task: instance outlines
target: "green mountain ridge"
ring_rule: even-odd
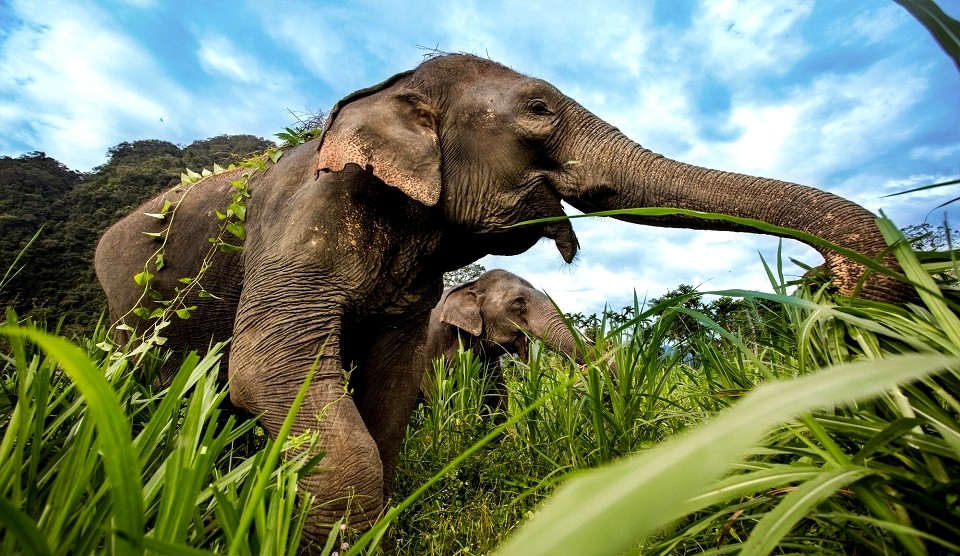
[[[275,144],[271,141],[251,135],[220,135],[182,147],[166,141],[151,139],[120,143],[107,151],[108,161],[87,173],[74,171],[42,152],[27,153],[18,157],[0,156],[0,277],[11,267],[22,249],[42,227],[40,235],[15,265],[21,272],[0,286],[0,305],[14,307],[18,313],[53,323],[62,318],[68,329],[83,330],[94,324],[105,308],[105,300],[94,275],[92,260],[97,240],[104,230],[149,198],[180,181],[180,173],[187,168],[198,171],[216,163],[223,166],[240,161]]]

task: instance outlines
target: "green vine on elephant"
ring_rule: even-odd
[[[202,286],[202,279],[212,265],[214,253],[240,253],[246,235],[245,228],[247,201],[250,196],[249,184],[252,173],[267,171],[266,160],[277,163],[286,149],[318,136],[323,131],[312,125],[293,128],[274,134],[284,142],[281,147],[274,147],[225,168],[214,162],[212,170],[204,169],[199,173],[188,168],[181,173],[181,184],[167,193],[180,196],[174,201],[165,196],[158,212],[143,212],[144,215],[166,224],[161,231],[143,230],[143,234],[162,243],[147,259],[141,271],[132,276],[134,283],[142,288],[142,293],[134,307],[114,321],[113,328],[124,334],[122,338],[141,340],[131,353],[136,354],[146,353],[152,346],[164,344],[167,339],[161,333],[175,317],[182,320],[190,318],[198,306],[187,303],[188,296],[195,291],[199,299],[216,297]],[[213,211],[220,224],[216,233],[206,239],[211,244],[196,273],[178,278],[180,285],[173,288],[173,297],[169,299],[151,286],[154,276],[165,268],[167,242],[180,204],[194,188],[202,185],[206,179],[236,170],[238,168],[246,169],[239,177],[229,182],[233,189],[229,202],[220,210]],[[154,323],[138,335],[136,329],[123,320],[130,315]],[[115,346],[108,340],[100,344],[101,350],[112,351]]]
[[[225,253],[235,253],[241,250],[241,246],[227,241],[228,234],[241,244],[245,236],[244,223],[246,212],[246,200],[249,196],[249,184],[250,172],[266,170],[263,158],[267,157],[276,162],[283,153],[278,150],[271,150],[264,154],[255,156],[241,163],[240,167],[248,169],[237,179],[231,181],[231,186],[235,189],[223,212],[216,210],[215,215],[220,224],[216,234],[206,238],[211,245],[196,274],[179,278],[178,282],[183,285],[173,288],[173,297],[168,299],[151,285],[156,275],[165,268],[167,243],[177,215],[177,208],[186,196],[203,183],[206,178],[235,170],[237,166],[231,164],[225,169],[214,163],[213,171],[205,169],[199,174],[189,169],[181,173],[181,184],[168,193],[179,197],[174,200],[164,197],[158,212],[143,212],[144,215],[166,225],[161,231],[144,230],[142,234],[161,242],[144,263],[141,271],[132,276],[134,283],[143,289],[136,305],[125,314],[116,319],[113,325],[118,331],[134,334],[137,330],[123,320],[130,315],[154,323],[139,335],[140,344],[133,349],[134,354],[146,353],[151,346],[164,344],[167,339],[159,333],[170,324],[172,318],[188,319],[198,306],[187,304],[188,295],[195,291],[200,298],[213,297],[202,285],[202,280],[212,263],[213,254],[218,251]],[[114,347],[108,340],[101,344],[102,349],[109,351]]]

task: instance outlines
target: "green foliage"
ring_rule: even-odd
[[[955,294],[930,282],[930,271],[902,242],[896,249],[905,273],[925,291],[922,305],[904,307],[832,297],[825,288],[801,288],[794,296],[733,291],[702,293],[739,301],[767,313],[755,332],[721,316],[729,301],[701,311],[687,308],[685,296],[668,297],[617,326],[601,326],[597,350],[581,346],[584,365],[537,345],[528,361],[505,361],[509,400],[506,415],[490,415],[481,400],[486,387],[472,353],[460,354],[449,375],[444,365],[434,368],[432,405],[417,408],[408,430],[395,484],[395,503],[377,529],[354,539],[348,553],[376,552],[383,541],[397,554],[470,554],[494,551],[508,534],[519,535],[501,550],[529,552],[525,536],[536,549],[583,553],[665,553],[811,551],[858,553],[918,553],[956,550],[960,542],[960,507],[955,496],[960,470],[960,331]],[[138,542],[136,534],[120,534],[141,525],[143,547],[168,555],[191,550],[277,553],[295,550],[304,513],[296,482],[308,450],[282,464],[276,458],[278,445],[252,435],[255,422],[222,413],[223,389],[216,386],[217,356],[189,357],[168,392],[153,391],[149,378],[162,357],[145,358],[143,366],[92,349],[104,332],[86,341],[87,355],[64,358],[62,340],[46,354],[22,340],[24,329],[11,327],[12,349],[1,372],[4,396],[0,398],[0,510],[6,530],[0,551],[31,550],[38,553],[91,553]],[[126,490],[114,493],[112,473],[99,454],[132,450],[136,463],[124,466]],[[669,347],[680,314],[694,319],[698,331],[686,337],[695,359]],[[72,377],[79,371],[101,385],[96,395]],[[130,493],[139,493],[140,518],[114,514],[139,506]],[[111,422],[112,436],[98,434],[101,422]],[[315,440],[303,437],[286,444],[303,446]]]
[[[901,231],[911,246],[914,251],[927,253],[928,252],[942,252],[951,250],[953,238],[957,237],[956,230],[949,229],[944,225],[934,227],[929,222],[917,225],[913,225],[902,228]]]
[[[187,168],[180,176],[181,191],[176,201],[165,200],[159,213],[143,213],[166,223],[166,228],[158,232],[141,232],[158,240],[160,246],[144,260],[143,270],[131,277],[134,283],[143,288],[140,297],[127,314],[120,316],[114,326],[120,330],[134,332],[134,328],[124,321],[130,313],[151,324],[148,329],[137,331],[142,342],[131,354],[140,354],[156,345],[162,345],[166,340],[160,332],[169,325],[174,317],[183,320],[189,319],[198,306],[189,304],[188,297],[193,291],[200,298],[213,296],[202,285],[203,278],[213,265],[213,260],[217,252],[234,253],[241,251],[245,233],[247,201],[251,196],[249,186],[252,175],[257,172],[267,172],[267,159],[275,163],[282,157],[284,150],[271,146],[265,151],[240,162],[239,166],[245,170],[229,182],[232,188],[231,199],[223,211],[214,211],[219,224],[216,235],[208,238],[210,247],[200,262],[198,273],[193,276],[179,277],[172,299],[165,299],[162,293],[152,287],[153,272],[162,272],[165,265],[165,255],[177,209],[184,200],[201,182],[210,177],[235,171],[236,167],[232,164],[225,168],[215,163],[212,170],[204,169],[199,173]],[[102,349],[109,350],[109,342],[105,342]]]
[[[158,392],[139,376],[149,370],[133,366],[127,357],[109,357],[92,346],[105,332],[100,328],[84,350],[32,326],[16,326],[17,318],[11,311],[0,331],[10,338],[11,350],[0,369],[0,421],[3,431],[0,456],[0,553],[9,554],[25,550],[36,554],[151,553],[172,554],[222,552],[249,554],[291,554],[297,549],[308,499],[296,494],[296,480],[318,462],[309,458],[316,436],[265,440],[251,417],[240,417],[222,406],[227,391],[216,383],[221,344],[205,356],[188,355],[170,388]],[[279,462],[281,448],[289,450],[287,460]]]
[[[232,163],[236,163],[254,156],[273,146],[273,142],[250,135],[221,135],[208,139],[195,141],[183,149],[180,165],[175,168],[178,170],[184,168],[202,168],[213,167],[214,164],[225,167]]]
[[[238,161],[272,146],[271,142],[248,135],[224,136],[195,142],[184,149],[166,141],[146,140],[122,143],[108,150],[109,161],[88,174],[75,173],[42,153],[33,153],[16,158],[0,157],[0,266],[6,269],[34,234],[43,227],[42,232],[20,259],[25,271],[9,282],[0,294],[0,302],[42,320],[61,318],[76,331],[91,329],[106,304],[93,273],[92,259],[96,241],[104,230],[150,197],[179,182],[181,168],[210,166]]]
[[[527,363],[511,359],[506,366],[510,400],[506,417],[514,423],[413,502],[388,534],[400,554],[471,554],[492,551],[510,531],[519,535],[501,548],[503,553],[575,553],[580,554],[737,552],[936,553],[956,551],[960,545],[960,507],[955,490],[960,481],[960,337],[956,294],[931,282],[930,273],[890,224],[884,225],[907,277],[925,292],[923,306],[902,306],[833,297],[825,287],[799,288],[794,295],[736,291],[702,292],[738,301],[764,315],[754,330],[728,319],[722,326],[725,301],[699,311],[683,306],[689,298],[674,296],[636,314],[627,324],[599,331],[601,349],[587,353],[585,366],[538,348]],[[395,494],[401,498],[439,471],[448,459],[494,428],[499,421],[484,415],[476,389],[482,387],[467,354],[462,355],[450,375],[436,374],[437,396],[450,401],[418,408],[408,432]],[[699,330],[686,339],[699,357],[691,359],[667,349],[679,314],[693,318]],[[521,515],[530,525],[518,528]]]
[[[283,142],[284,146],[295,146],[303,143],[311,139],[320,135],[321,130],[317,128],[305,129],[297,129],[286,127],[284,131],[274,135]]]
[[[82,179],[81,174],[72,171],[43,153],[30,153],[17,158],[0,157],[0,266],[6,271],[16,259],[23,270],[6,281],[0,299],[4,305],[12,304],[22,310],[45,307],[57,301],[65,283],[70,283],[75,278],[63,272],[61,262],[75,263],[73,256],[61,257],[62,247],[59,240],[68,232],[66,224],[70,217],[71,207],[68,199],[73,196]],[[26,252],[21,252],[29,242],[30,247]],[[40,236],[33,237],[42,229]]]
[[[838,298],[815,276],[790,296],[779,272],[769,270],[776,293],[698,291],[684,285],[650,304],[583,318],[599,347],[581,352],[584,365],[537,347],[529,361],[508,360],[505,369],[510,397],[506,415],[488,415],[481,402],[485,386],[471,354],[461,354],[449,376],[442,365],[435,369],[433,405],[417,407],[401,454],[393,506],[374,529],[359,537],[347,553],[374,552],[384,538],[397,554],[470,554],[491,552],[511,533],[501,553],[653,554],[788,553],[915,554],[960,552],[960,325],[958,295],[949,285],[958,274],[953,252],[914,253],[892,225],[880,223],[920,301],[903,306]],[[150,378],[165,355],[155,350],[139,364],[127,355],[100,352],[104,329],[83,340],[82,350],[9,314],[1,332],[10,339],[0,364],[0,553],[296,554],[309,498],[298,494],[297,478],[318,462],[306,460],[316,437],[264,439],[252,420],[221,408],[226,392],[216,384],[219,345],[206,356],[188,355],[169,390],[153,391]],[[26,263],[3,277],[2,300],[43,316],[54,309],[78,319],[95,317],[92,275],[81,275],[99,230],[177,178],[179,168],[228,163],[221,159],[198,160],[232,151],[213,139],[190,154],[164,141],[124,143],[110,150],[111,162],[83,177],[39,153],[0,160],[0,264]],[[897,0],[922,22],[958,64],[957,24],[929,0]],[[161,251],[138,278],[144,287],[164,264]],[[243,222],[242,198],[235,198],[222,219]],[[277,136],[293,144],[306,138],[299,127]],[[330,554],[337,539],[336,529],[319,553]],[[242,241],[241,225],[224,231]],[[846,251],[876,272],[889,272]],[[173,207],[164,207],[155,217],[167,219]],[[702,294],[720,296],[705,306]],[[809,236],[803,240],[834,249]]]

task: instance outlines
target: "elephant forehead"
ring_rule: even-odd
[[[515,71],[499,63],[472,55],[456,54],[450,54],[431,58],[425,61],[417,68],[414,78],[417,82],[427,82],[464,83],[477,80],[494,80],[498,78],[514,78],[523,76]]]

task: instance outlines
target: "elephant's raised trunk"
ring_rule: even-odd
[[[817,189],[788,182],[704,168],[675,161],[644,148],[578,106],[588,124],[582,126],[594,140],[579,141],[579,152],[570,153],[579,163],[570,170],[571,192],[562,188],[561,193],[570,204],[584,212],[634,208],[663,207],[721,214],[751,219],[808,233],[876,260],[888,246],[876,226],[876,217],[864,208],[839,196]],[[680,215],[663,216],[619,216],[624,220],[647,225],[711,230],[764,232],[735,223]],[[866,268],[833,251],[811,245],[823,255],[839,290],[846,295],[853,294]],[[858,292],[864,299],[903,300],[910,298],[910,290],[903,284],[890,277],[872,273]],[[880,259],[883,264],[896,268],[896,260],[889,254]],[[598,135],[597,125],[604,127]]]

